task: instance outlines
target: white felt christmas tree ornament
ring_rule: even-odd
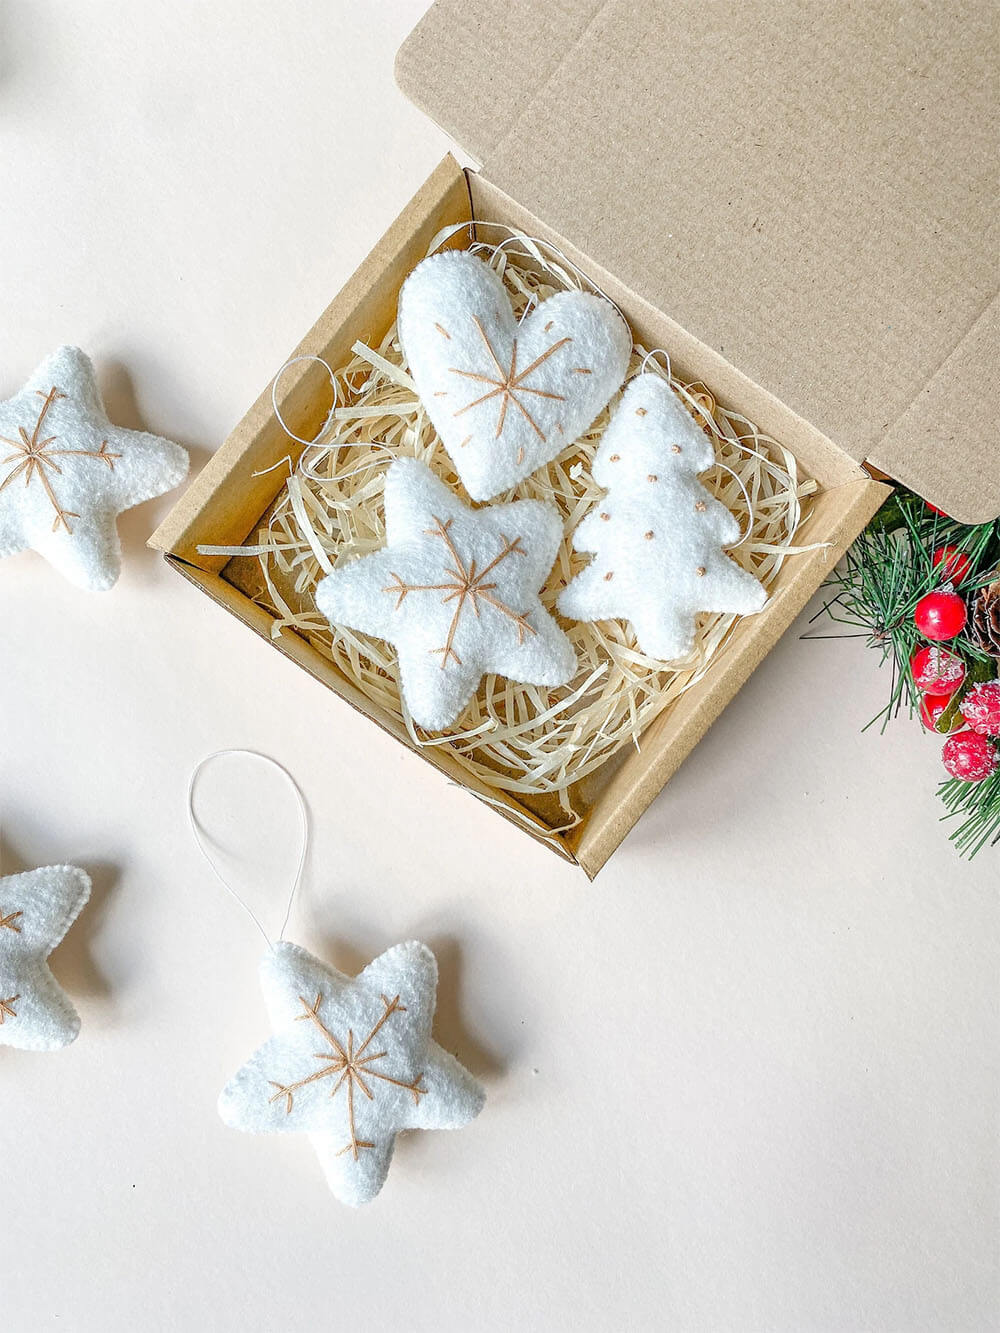
[[[543,302],[517,324],[501,278],[485,263],[465,251],[444,251],[421,262],[403,284],[399,301],[399,333],[412,377],[423,403],[470,497],[484,501],[510,488],[555,457],[589,427],[623,381],[631,350],[631,335],[622,317],[608,300],[586,292],[560,292]]]
[[[485,1093],[463,1066],[433,1041],[431,1032],[436,1000],[437,966],[431,950],[417,942],[402,943],[379,956],[355,978],[349,978],[296,945],[280,941],[261,960],[261,984],[275,1035],[240,1069],[221,1094],[218,1111],[230,1127],[257,1133],[308,1132],[333,1192],[343,1202],[356,1207],[375,1198],[387,1177],[397,1133],[405,1129],[458,1129],[473,1120],[484,1105]]]
[[[91,361],[78,348],[62,347],[41,364],[18,394],[0,404],[0,557],[33,548],[69,580],[82,588],[105,591],[115,583],[120,569],[120,545],[115,524],[118,513],[175,488],[187,474],[187,451],[169,440],[112,425],[106,417]]]
[[[574,548],[595,554],[594,560],[571,581],[557,600],[561,614],[577,620],[627,619],[632,622],[640,649],[648,655],[668,662],[685,656],[693,647],[696,616],[701,612],[756,613],[765,605],[767,595],[761,584],[723,551],[737,542],[741,533],[736,518],[696,480],[715,460],[711,442],[663,378],[644,373],[629,385],[594,458],[593,477],[608,493],[582,521],[574,534]]]
[[[82,910],[90,895],[90,879],[83,870],[68,866],[53,866],[0,878],[0,1044],[25,1050],[52,1051],[70,1044],[79,1033],[80,1020],[71,1003],[53,977],[46,960]]]
[[[388,468],[385,487],[386,547],[334,569],[317,587],[316,605],[332,624],[353,628],[394,643],[398,651],[402,693],[415,723],[427,729],[442,729],[457,719],[485,673],[495,673],[517,681],[547,686],[566,684],[575,669],[575,654],[568,639],[542,605],[537,593],[553,564],[563,532],[558,515],[551,506],[529,499],[472,511],[419,460],[401,459]]]

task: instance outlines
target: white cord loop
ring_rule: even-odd
[[[277,942],[283,940],[297,892],[303,875],[309,844],[309,821],[308,810],[303,793],[289,771],[279,762],[265,754],[245,748],[227,748],[211,753],[200,760],[191,773],[187,794],[187,812],[189,824],[197,846],[215,876],[226,891],[246,913],[259,931],[269,949],[274,949],[274,944],[256,915],[240,892],[222,875],[206,845],[214,841],[204,829],[195,812],[194,801],[196,785],[199,777],[208,764],[217,759],[227,756],[248,756],[268,764],[282,775],[294,793],[299,813],[301,832],[301,848]]]
[[[328,428],[339,402],[339,391],[335,373],[323,357],[311,354],[304,354],[287,360],[274,377],[271,387],[271,397],[273,410],[276,418],[286,435],[296,442],[307,446],[315,444],[324,434]],[[277,402],[277,392],[279,381],[286,370],[292,366],[307,361],[318,363],[326,369],[333,391],[333,402],[326,418],[311,440],[307,440],[297,435],[289,428],[282,415]]]

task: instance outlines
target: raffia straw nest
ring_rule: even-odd
[[[401,717],[419,745],[447,745],[458,762],[492,787],[526,798],[555,796],[570,828],[577,818],[570,788],[601,768],[626,745],[640,745],[645,728],[705,674],[739,617],[708,613],[700,618],[694,649],[687,659],[666,664],[643,655],[628,622],[562,623],[577,652],[579,669],[568,686],[550,690],[487,675],[459,721],[446,732],[427,734],[414,727],[401,696],[395,650],[391,645],[345,628],[332,629],[314,607],[313,591],[323,572],[313,546],[317,542],[336,565],[372,552],[384,544],[383,486],[386,467],[395,456],[418,456],[467,500],[450,461],[415,392],[394,324],[376,349],[356,342],[350,362],[332,369],[338,402],[312,447],[305,451],[291,483],[279,495],[250,549],[259,562],[265,591],[257,600],[275,615],[274,636],[288,627],[303,635],[379,708]],[[799,479],[794,456],[737,412],[721,406],[701,382],[683,383],[672,375],[664,353],[648,357],[645,347],[634,345],[628,377],[644,369],[666,378],[713,440],[718,465],[700,479],[750,530],[748,539],[729,553],[766,585],[772,584],[784,560],[797,551],[792,541],[815,483]],[[603,494],[590,475],[590,463],[621,395],[621,390],[588,431],[548,465],[496,501],[533,496],[557,507],[566,534],[541,598],[553,613],[558,592],[589,559],[572,552],[572,530]],[[497,246],[476,242],[470,248],[501,275],[518,315],[559,290],[593,287],[562,256],[515,232]],[[432,243],[432,251],[449,239],[451,228]]]

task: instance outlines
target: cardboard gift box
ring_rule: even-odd
[[[305,638],[283,629],[273,646],[429,762],[593,876],[784,631],[889,492],[882,479],[895,478],[965,523],[983,521],[1000,513],[1000,452],[993,438],[996,309],[991,210],[991,22],[986,5],[944,32],[936,12],[916,3],[837,7],[802,1],[711,6],[691,0],[653,7],[628,0],[570,5],[511,0],[438,0],[398,54],[397,77],[404,90],[483,165],[470,171],[445,158],[291,356],[314,353],[336,368],[360,337],[375,346],[395,319],[398,289],[442,227],[476,218],[504,223],[556,245],[621,307],[638,342],[666,349],[679,376],[700,381],[788,448],[818,489],[795,543],[825,545],[784,563],[763,613],[740,621],[703,679],[675,702],[579,801],[583,820],[569,832],[557,832],[525,804],[467,774],[445,745],[416,748],[400,716],[379,710]],[[286,480],[277,463],[292,445],[275,418],[268,386],[151,539],[170,565],[269,641],[274,619],[248,596],[227,557],[202,555],[199,545],[234,546],[248,540]],[[330,410],[330,384],[323,366],[301,361],[281,376],[279,407],[292,432],[311,439]]]

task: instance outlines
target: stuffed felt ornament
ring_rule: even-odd
[[[390,465],[385,482],[386,547],[333,570],[316,588],[316,605],[333,625],[347,626],[393,643],[398,651],[402,693],[415,723],[427,729],[440,729],[453,723],[474,693],[483,674],[494,673],[525,683],[560,686],[571,678],[577,661],[571,643],[539,601],[538,592],[555,559],[563,530],[556,510],[540,501],[528,500],[471,510],[419,460],[402,458]]]
[[[226,1125],[253,1133],[308,1132],[334,1195],[343,1202],[356,1207],[373,1199],[386,1180],[398,1131],[410,1129],[450,1129],[462,1127],[476,1117],[484,1104],[485,1092],[460,1063],[433,1041],[431,1031],[436,1000],[437,966],[431,950],[417,942],[402,943],[379,956],[355,978],[349,978],[296,945],[280,941],[261,960],[261,983],[275,1035],[244,1065],[222,1092],[218,1110]]]
[[[88,590],[110,589],[119,575],[121,550],[116,527],[117,514],[176,487],[187,474],[188,456],[181,446],[160,437],[111,425],[105,414],[92,363],[79,348],[62,347],[41,364],[18,394],[0,404],[0,557],[33,548],[71,582]]]
[[[444,251],[421,262],[403,284],[399,301],[399,334],[415,386],[469,496],[484,501],[510,488],[555,457],[589,427],[623,381],[631,350],[631,334],[615,307],[603,297],[578,291],[556,293],[517,323],[500,277],[485,263],[465,251]]]
[[[407,1129],[460,1128],[477,1116],[486,1098],[482,1087],[431,1036],[437,985],[437,963],[431,950],[414,940],[383,952],[356,977],[350,978],[283,937],[308,854],[309,822],[305,798],[291,774],[276,760],[252,750],[229,750],[209,755],[196,766],[188,787],[188,815],[194,837],[217,879],[248,915],[268,945],[260,966],[261,985],[274,1034],[229,1081],[219,1099],[219,1115],[227,1125],[252,1133],[309,1133],[334,1194],[353,1207],[374,1199],[387,1177],[397,1132]],[[297,803],[301,828],[300,854],[278,941],[274,944],[246,901],[221,873],[208,849],[193,801],[199,775],[209,762],[226,756],[252,758],[277,770],[291,788]]]
[[[608,496],[580,523],[574,535],[574,548],[595,554],[595,559],[570,582],[557,600],[561,614],[578,620],[625,619],[631,620],[641,651],[666,662],[685,656],[693,647],[696,615],[700,612],[757,613],[768,597],[761,584],[726,555],[722,548],[734,544],[741,534],[735,517],[696,480],[715,462],[712,444],[664,379],[644,373],[630,384],[595,456],[592,475]]]
[[[74,1041],[80,1030],[80,1020],[71,1003],[53,977],[46,960],[82,910],[90,895],[90,879],[83,870],[68,866],[53,866],[0,878],[0,1044],[26,1050],[46,1051],[59,1049]]]

